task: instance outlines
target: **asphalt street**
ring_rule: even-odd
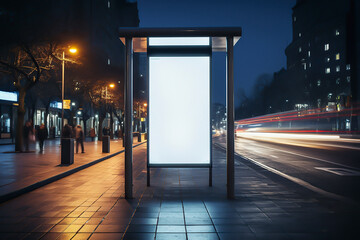
[[[248,160],[274,173],[299,184],[313,191],[331,198],[337,198],[359,203],[360,199],[360,194],[358,190],[360,186],[360,139],[347,139],[332,135],[277,134],[271,133],[248,133],[244,132],[235,138],[235,150],[237,154],[243,156]],[[224,145],[226,138],[223,136],[218,140]]]

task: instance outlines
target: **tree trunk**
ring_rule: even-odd
[[[17,112],[18,116],[17,119],[16,128],[15,147],[15,151],[17,151],[21,152],[23,147],[23,129],[24,125],[25,107],[25,101],[26,91],[24,88],[20,88],[19,91],[19,104]]]
[[[32,110],[31,111],[32,113],[30,115],[30,119],[32,124],[34,125],[34,116],[36,113],[36,104],[35,102],[32,106]]]
[[[85,138],[88,136],[87,126],[87,122],[88,118],[83,118],[83,122],[84,128],[83,130]]]
[[[98,131],[98,141],[102,141],[102,125],[104,118],[102,114],[99,114],[99,118]]]
[[[48,129],[48,123],[47,119],[48,119],[50,105],[48,104],[46,107],[45,113],[44,116],[44,120],[45,128]]]
[[[110,138],[113,139],[114,139],[113,124],[114,120],[113,122],[113,115],[110,111]]]

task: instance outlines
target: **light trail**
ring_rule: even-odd
[[[360,168],[355,167],[339,163],[334,162],[327,160],[319,158],[306,155],[301,154],[286,150],[283,150],[266,146],[263,145],[260,147],[264,148],[269,149],[273,151],[277,151],[290,154],[293,155],[314,160],[331,164],[335,165],[360,171]],[[240,142],[237,143],[241,144]]]

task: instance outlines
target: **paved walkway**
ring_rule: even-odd
[[[167,239],[293,239],[356,239],[359,223],[358,212],[350,207],[337,208],[341,203],[337,203],[331,208],[324,204],[322,200],[306,191],[302,191],[282,179],[272,180],[264,170],[253,168],[236,158],[236,200],[226,200],[226,165],[225,152],[217,147],[213,149],[214,164],[213,175],[213,187],[208,187],[208,171],[204,169],[154,169],[151,173],[152,187],[146,187],[146,144],[134,148],[134,191],[136,198],[131,200],[124,199],[124,153],[121,154],[41,188],[0,205],[0,239]]]
[[[74,169],[97,160],[111,155],[124,149],[122,146],[122,140],[114,140],[110,142],[110,153],[102,153],[102,142],[98,141],[84,143],[85,152],[82,155],[80,146],[79,153],[74,155],[74,164],[67,166],[61,165],[61,154],[60,139],[48,140],[45,143],[44,153],[39,153],[39,148],[38,144],[32,144],[30,148],[31,152],[27,153],[11,153],[14,149],[14,145],[4,145],[0,146],[0,197],[23,188]],[[137,139],[134,139],[134,144],[138,144]]]

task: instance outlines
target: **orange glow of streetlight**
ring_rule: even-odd
[[[109,84],[110,89],[111,88],[114,88],[115,86],[115,84]]]
[[[76,53],[77,51],[77,49],[75,48],[70,48],[69,51],[71,53]]]
[[[147,103],[144,103],[144,107],[147,107]]]

